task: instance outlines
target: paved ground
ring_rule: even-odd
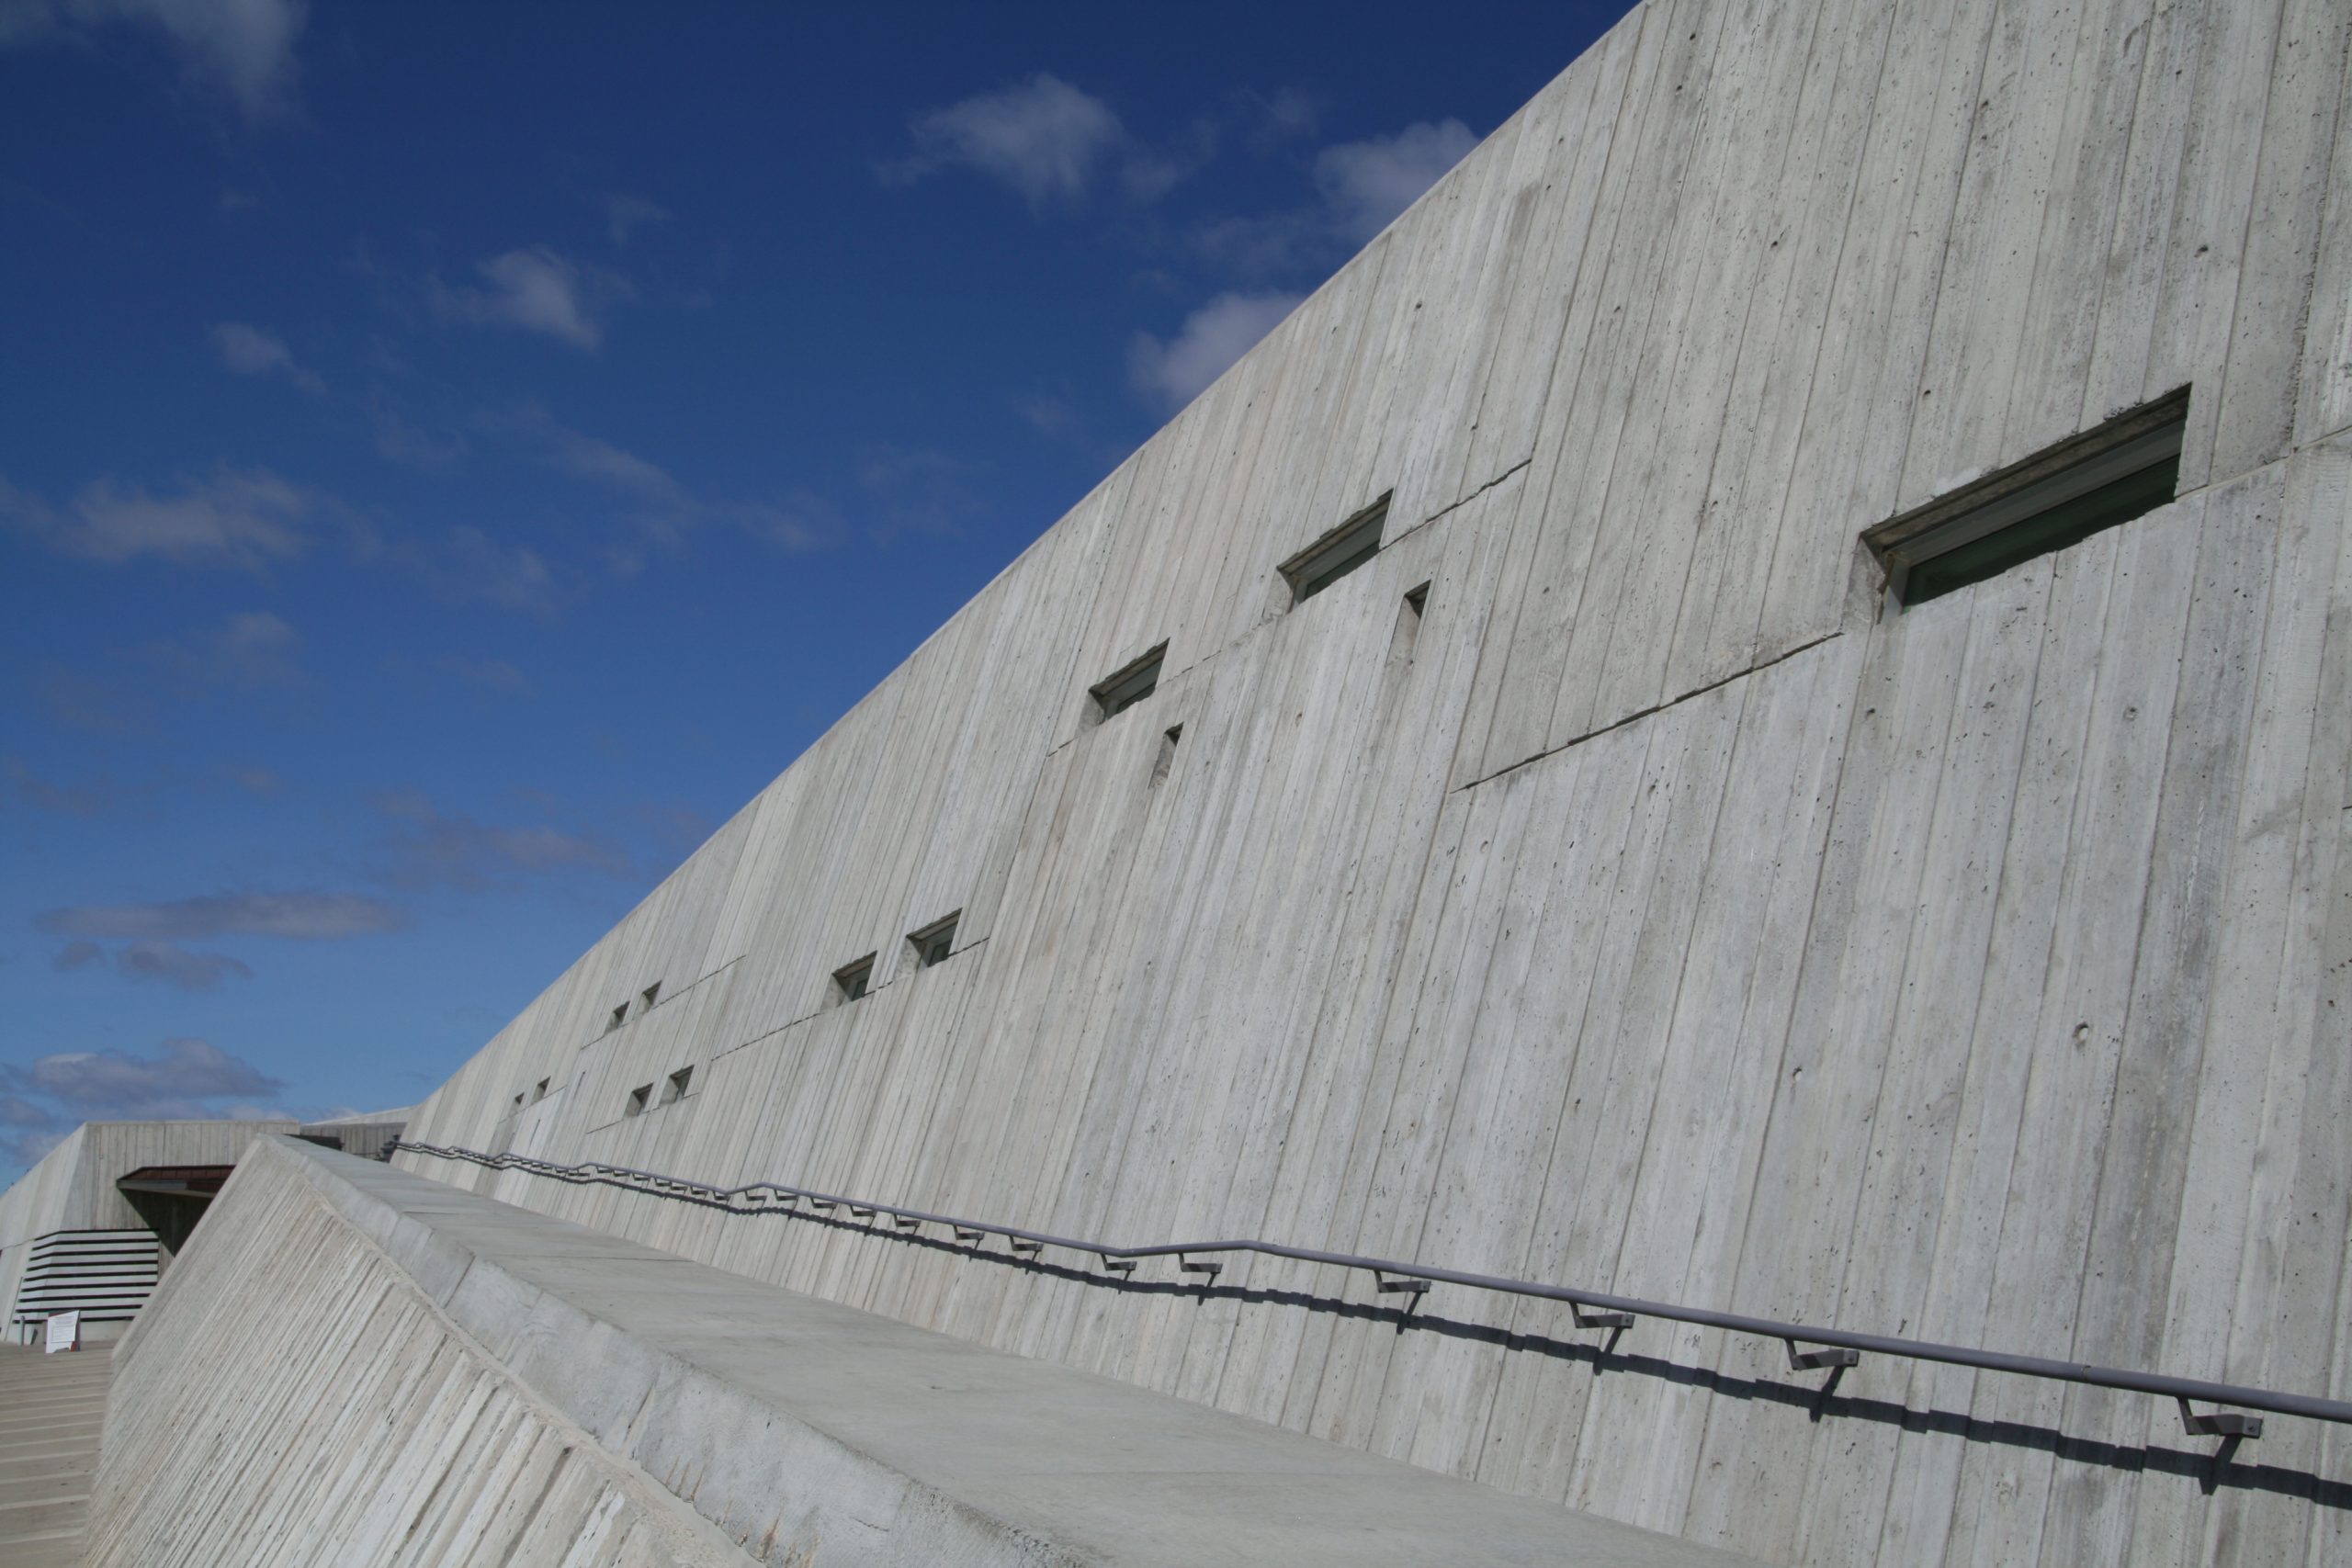
[[[87,1508],[111,1372],[111,1346],[51,1356],[20,1346],[0,1346],[0,1562],[10,1568],[80,1568]]]

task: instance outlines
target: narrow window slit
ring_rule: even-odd
[[[1180,724],[1166,729],[1161,739],[1150,779],[1150,785],[1155,788],[1166,780],[1171,770],[1177,748],[1181,740],[1183,727]]]
[[[907,939],[917,968],[928,968],[945,961],[953,953],[955,938],[960,914],[960,909],[910,934]]]
[[[1430,584],[1425,581],[1403,596],[1389,653],[1392,661],[1408,660],[1413,655],[1425,614],[1427,598]]]
[[[1091,723],[1099,723],[1144,701],[1155,692],[1168,646],[1164,641],[1090,689]]]
[[[862,998],[868,994],[873,968],[876,953],[870,953],[835,971],[831,977],[833,988],[832,1001],[836,1005]]]
[[[1292,605],[1302,604],[1369,562],[1380,549],[1392,492],[1388,492],[1315,541],[1277,569],[1292,588]]]
[[[1982,581],[2039,557],[2055,552],[2169,503],[2176,495],[2189,392],[2186,387],[1866,531],[1861,537],[1884,571],[1888,594],[1895,604],[1908,607]]]

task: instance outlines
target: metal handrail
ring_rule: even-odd
[[[991,1222],[980,1222],[764,1180],[727,1188],[600,1161],[569,1165],[513,1154],[497,1155],[400,1138],[385,1153],[405,1150],[574,1182],[650,1189],[653,1195],[729,1206],[744,1213],[790,1213],[803,1201],[817,1210],[846,1209],[859,1217],[888,1218],[907,1236],[926,1224],[947,1227],[964,1241],[1001,1235],[1019,1251],[1034,1255],[1045,1246],[1098,1257],[1106,1269],[1129,1274],[1142,1258],[1175,1257],[1181,1271],[1213,1280],[1222,1266],[1193,1259],[1223,1254],[1254,1254],[1373,1273],[1381,1292],[1408,1293],[1416,1304],[1430,1284],[1454,1285],[1568,1303],[1582,1327],[1625,1331],[1636,1317],[1649,1316],[1784,1342],[1792,1369],[1827,1368],[1825,1394],[1864,1352],[2151,1394],[2177,1400],[2186,1429],[2194,1436],[2221,1436],[2226,1445],[2262,1435],[2262,1420],[2236,1413],[2247,1409],[2352,1425],[2352,1402],[2235,1384],[1789,1322],[1583,1289],[1250,1239],[1127,1246],[1080,1239]],[[2189,1408],[2192,1400],[2235,1408],[2201,1414]],[[1828,1348],[1800,1352],[1799,1345]]]

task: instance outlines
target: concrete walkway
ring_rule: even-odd
[[[230,1191],[299,1176],[381,1244],[463,1329],[537,1395],[674,1493],[763,1562],[1120,1565],[1130,1568],[1276,1563],[1309,1568],[1485,1563],[1551,1568],[1724,1568],[1751,1561],[1409,1466],[1055,1364],[1007,1355],[850,1308],[784,1291],[378,1165],[277,1138],[258,1143]],[[286,1280],[286,1290],[322,1290],[321,1281]]]
[[[0,1346],[0,1562],[10,1568],[78,1568],[82,1561],[88,1505],[112,1368],[110,1345],[55,1356],[20,1346]]]

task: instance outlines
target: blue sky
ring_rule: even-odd
[[[0,1181],[84,1117],[376,1109],[420,1099],[1042,530],[1440,173],[1582,51],[1623,6],[815,7],[779,5],[342,5],[286,0],[0,0],[0,549],[6,559],[0,694]]]

